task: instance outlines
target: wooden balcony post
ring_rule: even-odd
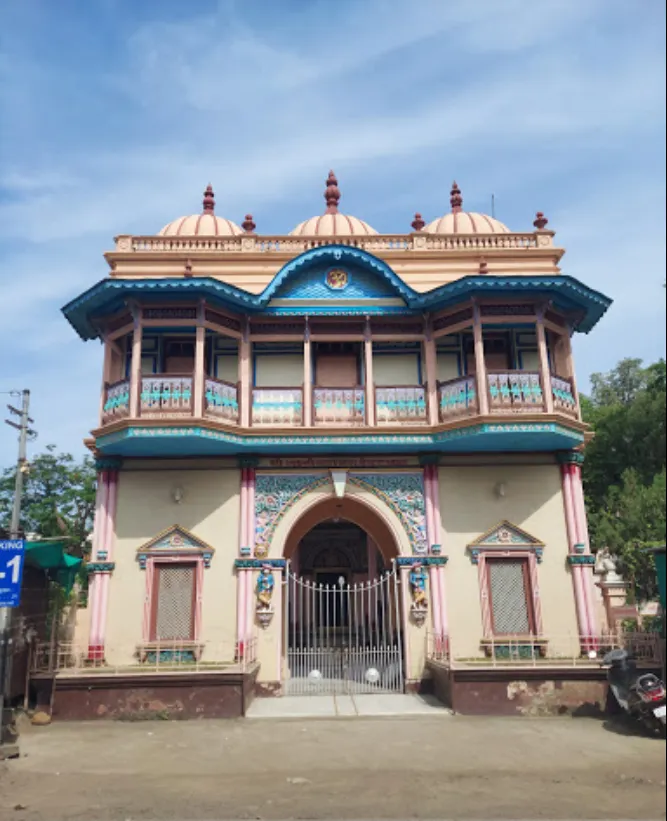
[[[480,307],[475,301],[473,304],[473,328],[477,389],[480,415],[485,416],[489,415],[489,402],[488,381],[484,351],[482,321]]]
[[[435,341],[432,336],[431,329],[430,320],[426,320],[424,348],[424,354],[426,370],[427,397],[428,411],[428,421],[431,426],[437,425],[439,421],[439,408],[437,378],[437,357]]]
[[[243,334],[239,344],[239,388],[240,394],[239,398],[241,409],[241,426],[246,427],[250,427],[252,410],[251,407],[252,400],[251,369],[251,349],[249,320],[247,320],[243,330]]]
[[[583,418],[582,415],[580,399],[577,384],[571,340],[572,328],[568,326],[568,332],[561,337],[565,350],[566,369],[568,373],[564,374],[570,379],[572,390],[576,405],[577,417],[580,422]]]
[[[111,374],[112,346],[114,344],[105,338],[103,341],[104,351],[102,384],[100,401],[99,420],[100,424],[103,424],[104,408],[106,401],[107,385],[112,381]]]
[[[308,319],[306,316],[304,334],[304,347],[303,351],[304,363],[303,412],[303,425],[310,428],[313,424],[313,395],[312,362],[312,354],[310,332]]]
[[[139,307],[134,307],[132,311],[134,321],[130,370],[130,418],[136,418],[139,416],[142,375],[141,370],[142,338],[143,327],[142,329],[141,310]]]
[[[201,300],[198,309],[195,348],[195,361],[193,385],[194,403],[193,401],[194,415],[197,418],[202,418],[204,408],[205,362],[205,338],[206,330],[204,324],[204,300]]]
[[[364,337],[365,386],[366,422],[367,426],[375,426],[375,419],[376,413],[373,369],[373,352],[370,320],[367,316]]]
[[[546,334],[544,323],[544,310],[538,307],[536,325],[538,350],[540,365],[540,374],[545,402],[545,409],[548,414],[554,414],[554,400]]]

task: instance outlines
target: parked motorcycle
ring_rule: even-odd
[[[627,651],[622,649],[616,649],[609,652],[603,659],[602,666],[608,668],[607,677],[610,688],[620,707],[631,717],[639,721],[653,733],[659,732],[663,737],[666,731],[667,715],[667,693],[664,683],[652,673],[641,674],[637,669],[635,660],[631,658]]]

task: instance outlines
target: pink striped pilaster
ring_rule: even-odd
[[[241,468],[240,506],[239,539],[239,553],[242,554],[244,548],[248,547],[247,536],[248,506],[248,487],[247,474],[248,472],[246,468]]]
[[[574,507],[571,464],[561,464],[562,480],[562,491],[569,545],[569,553],[573,556],[576,552],[576,546],[579,542],[579,536]],[[571,569],[578,626],[580,636],[585,637],[590,635],[590,626],[588,618],[588,608],[582,584],[581,566],[573,565]]]
[[[98,547],[98,553],[103,550],[104,562],[112,562],[114,553],[119,471],[110,469],[107,473],[107,481],[108,489],[104,535],[104,541]],[[111,576],[111,570],[98,572],[99,603],[97,629],[97,639],[98,651],[104,659],[104,650],[106,639],[106,632]]]
[[[246,628],[247,602],[246,597],[247,593],[246,576],[251,575],[251,571],[238,568],[237,573],[237,656],[239,660],[243,659],[245,647]]]
[[[435,531],[434,522],[433,497],[432,490],[432,475],[433,477],[432,465],[426,465],[423,469],[424,492],[426,517],[426,524],[428,545],[429,553],[434,540]]]
[[[256,471],[253,467],[247,470],[247,507],[246,514],[247,518],[246,529],[246,544],[250,549],[251,553],[254,554],[255,538],[255,501]]]
[[[93,530],[92,561],[104,561],[108,560],[106,536],[108,528],[107,523],[109,508],[109,499],[110,487],[109,478],[111,471],[103,469],[98,471],[96,495],[96,509]],[[104,590],[101,573],[93,572],[89,576],[88,597],[88,605],[90,609],[90,622],[88,655],[91,660],[102,660],[104,656],[104,649],[102,621]]]
[[[582,478],[582,469],[579,464],[571,465],[572,471],[572,491],[580,543],[585,544],[585,553],[590,555],[590,541]],[[586,603],[587,617],[590,636],[599,636],[598,622],[595,601],[593,571],[593,565],[585,565],[580,568],[583,595]]]
[[[431,521],[431,529],[429,535],[429,543],[432,551],[434,545],[439,545],[442,553],[442,523],[440,507],[438,465],[430,465],[430,471],[429,494],[430,492],[432,514]],[[438,628],[434,628],[446,642],[449,632],[449,623],[447,609],[446,580],[445,569],[442,565],[435,568],[436,591],[439,599],[439,617]]]

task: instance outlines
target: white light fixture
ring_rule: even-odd
[[[184,490],[180,485],[173,488],[172,493],[172,498],[175,504],[179,504],[182,503],[184,496]]]
[[[497,498],[504,498],[507,493],[507,488],[506,483],[501,481],[497,483],[494,489],[495,494]]]

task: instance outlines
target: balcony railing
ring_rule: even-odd
[[[212,418],[238,423],[239,418],[238,385],[213,378],[206,378],[204,388],[204,413]]]
[[[492,414],[544,412],[544,397],[539,373],[520,371],[506,371],[488,373],[489,399],[489,409]]]
[[[252,424],[260,426],[264,425],[277,426],[301,426],[303,419],[303,388],[253,388],[252,393]]]
[[[195,402],[193,375],[156,375],[141,377],[138,416],[145,419],[181,418],[201,413],[206,418],[233,425],[241,424],[240,406],[242,401],[240,385],[209,377],[204,378],[202,402]],[[509,415],[547,412],[539,373],[522,371],[490,372],[487,377],[489,410],[492,415]],[[312,424],[316,426],[364,427],[368,425],[368,412],[365,387],[333,388],[317,386],[304,398],[312,403]],[[264,387],[251,389],[250,425],[260,427],[302,427],[306,421],[303,387]],[[423,386],[375,386],[376,427],[393,425],[422,426],[430,423],[428,390]],[[442,423],[473,418],[481,414],[476,376],[470,375],[439,383],[437,387],[438,419]],[[101,425],[108,425],[131,417],[130,379],[106,384],[101,415]],[[551,376],[554,412],[572,419],[579,419],[579,408],[573,383],[570,379]]]
[[[127,417],[130,411],[130,384],[129,380],[122,380],[114,383],[107,383],[105,387],[105,396],[102,411],[102,424],[109,424]]]
[[[554,402],[554,410],[574,418],[578,418],[578,407],[572,380],[552,375],[551,379]]]
[[[365,399],[363,387],[349,388],[337,388],[315,387],[313,391],[313,420],[316,425],[340,424],[360,426],[365,424]]]
[[[398,386],[394,387],[376,387],[375,392],[377,421],[378,425],[399,423],[410,424],[423,424],[427,422],[427,404],[426,389],[422,386]]]
[[[446,422],[454,419],[475,416],[479,414],[479,405],[476,386],[476,380],[474,376],[468,376],[440,383],[438,389],[439,410],[440,420]]]
[[[155,417],[193,415],[193,377],[189,375],[170,375],[167,376],[143,377],[141,381],[140,408],[140,416],[145,417]]]

